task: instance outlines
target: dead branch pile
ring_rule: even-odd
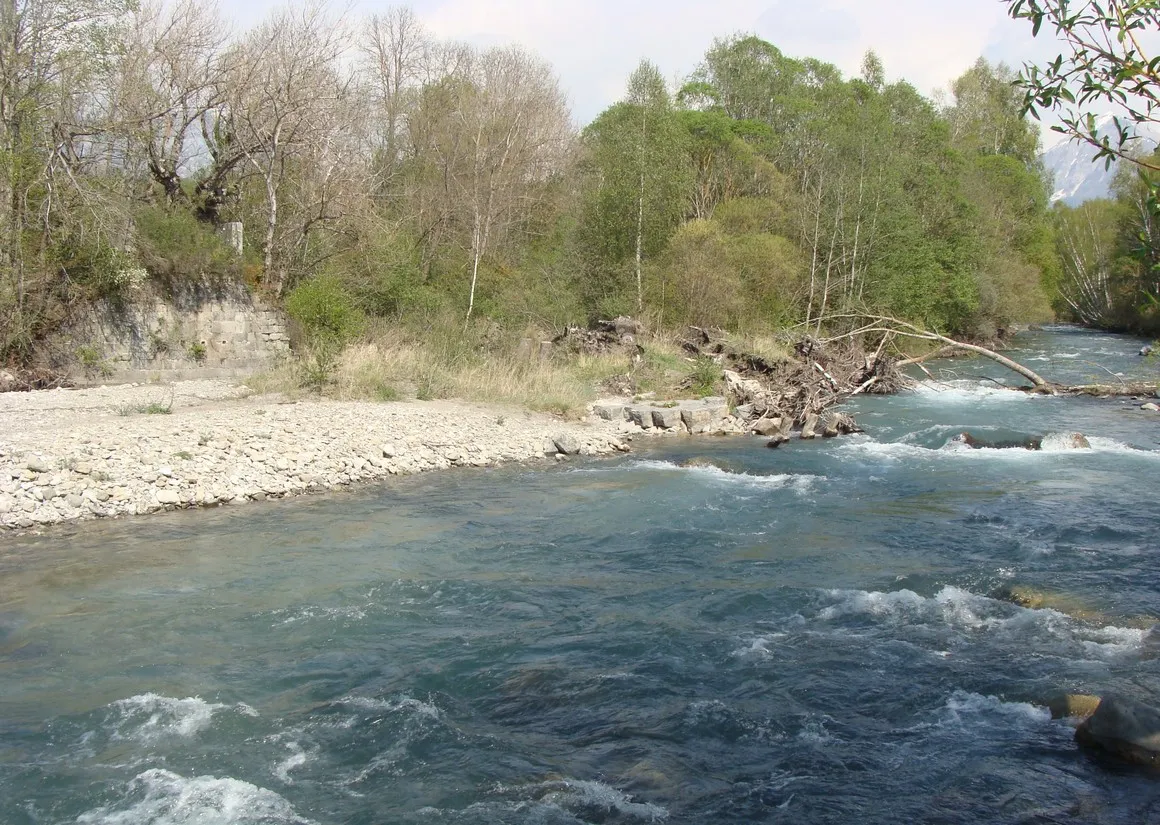
[[[596,321],[590,327],[570,326],[552,340],[553,345],[566,351],[577,354],[596,355],[620,351],[635,355],[640,351],[637,339],[643,330],[642,324],[634,319],[622,316],[609,321]]]
[[[0,392],[22,392],[46,389],[53,389],[72,386],[65,373],[47,368],[30,368],[9,371],[0,369]]]
[[[798,339],[793,348],[793,356],[773,361],[738,349],[730,343],[720,331],[694,327],[688,330],[681,342],[685,351],[694,356],[710,358],[723,367],[728,393],[743,410],[743,416],[750,419],[787,418],[799,425],[804,424],[809,416],[818,416],[828,408],[852,396],[866,392],[895,393],[909,381],[898,369],[894,359],[884,355],[881,349],[867,353],[859,340],[851,338],[825,343],[809,336]]]

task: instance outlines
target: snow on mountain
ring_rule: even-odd
[[[1112,184],[1118,165],[1114,162],[1107,168],[1104,161],[1093,162],[1097,150],[1088,144],[1074,141],[1065,141],[1043,152],[1042,157],[1046,167],[1054,178],[1054,189],[1051,199],[1052,203],[1061,201],[1073,207],[1088,200],[1110,197]],[[1097,120],[1098,135],[1115,135],[1111,115],[1105,115]],[[1147,135],[1143,139],[1153,145],[1158,144],[1157,136]]]

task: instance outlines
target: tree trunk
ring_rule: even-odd
[[[638,314],[643,312],[642,252],[643,240],[644,189],[645,183],[645,178],[643,170],[640,176],[640,189],[638,201],[638,216],[635,251],[635,268],[637,299],[637,310]]]

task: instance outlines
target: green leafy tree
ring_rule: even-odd
[[[1038,119],[1040,110],[1054,111],[1061,121],[1050,128],[1097,148],[1096,160],[1122,158],[1142,167],[1160,171],[1154,159],[1131,152],[1131,144],[1138,126],[1160,123],[1160,56],[1150,56],[1145,47],[1145,37],[1160,29],[1160,6],[1152,0],[1007,0],[1010,17],[1030,21],[1036,37],[1046,25],[1064,45],[1062,53],[1041,67],[1027,63],[1016,85],[1024,91],[1024,106]],[[1100,133],[1095,112],[1102,107],[1114,112],[1114,134]]]
[[[630,78],[626,99],[604,111],[584,132],[590,188],[581,230],[582,243],[592,264],[596,290],[611,299],[618,293],[616,273],[630,263],[635,283],[635,305],[638,312],[644,308],[643,263],[663,249],[685,215],[689,203],[692,173],[688,150],[689,134],[682,126],[658,69],[644,60]]]

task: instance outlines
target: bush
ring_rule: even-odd
[[[143,279],[144,273],[136,266],[129,255],[99,240],[95,240],[82,236],[73,236],[55,245],[52,251],[52,256],[57,266],[66,272],[72,281],[82,286],[91,298],[118,301],[123,300],[127,291]]]
[[[242,280],[242,259],[218,235],[212,226],[196,218],[192,213],[179,209],[169,210],[163,207],[148,207],[140,210],[134,216],[137,233],[138,250],[145,267],[152,276],[166,282],[199,281],[204,279],[238,281]]]
[[[355,301],[339,279],[332,275],[324,274],[298,284],[286,297],[286,310],[291,317],[300,324],[311,341],[316,345],[342,346],[363,332],[366,324],[365,314],[356,306]]]

